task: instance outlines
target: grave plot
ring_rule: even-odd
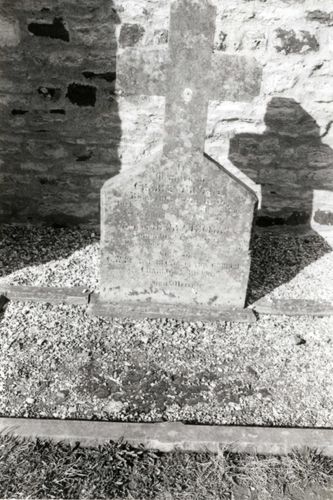
[[[78,418],[146,422],[163,420],[223,424],[314,426],[332,427],[333,384],[332,379],[332,317],[321,318],[260,315],[256,323],[248,324],[160,319],[148,320],[100,318],[86,314],[86,306],[54,305],[10,301],[0,317],[0,381],[0,414],[7,416]],[[8,263],[0,282],[0,286],[5,283],[54,287],[81,287],[98,291],[99,239],[85,231],[42,228],[27,229],[8,226],[1,228],[1,260]],[[276,288],[265,296],[295,296],[301,299],[311,298],[320,301],[324,289],[326,298],[333,302],[332,277],[330,272],[333,255],[326,248],[318,249],[306,235],[284,237],[282,245],[277,246],[277,236],[257,234],[254,239],[252,266],[260,263],[255,254],[269,254],[269,264],[253,269],[252,296],[262,295],[263,289],[255,286],[258,281],[268,286],[270,280],[283,281],[294,274],[295,262],[289,262],[289,269],[283,262],[297,247],[302,258],[297,265],[304,268],[294,279]],[[36,253],[28,252],[34,242]],[[312,262],[315,251],[318,259]],[[40,254],[43,262],[38,264]]]
[[[146,422],[167,420],[211,424],[272,425],[332,427],[333,402],[332,381],[333,365],[332,317],[322,318],[302,317],[298,318],[261,316],[257,322],[250,325],[220,322],[185,322],[171,319],[153,320],[110,319],[88,316],[85,307],[78,306],[9,302],[0,324],[1,369],[0,412],[2,416],[77,418]]]

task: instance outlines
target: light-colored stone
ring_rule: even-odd
[[[20,39],[19,26],[17,21],[12,21],[1,16],[0,17],[0,47],[12,47],[16,46],[20,43]]]
[[[157,449],[163,452],[168,452],[177,449],[192,451],[208,451],[217,452],[223,448],[235,452],[242,452],[275,455],[282,455],[290,453],[295,450],[301,450],[307,447],[320,451],[327,456],[333,456],[333,431],[329,429],[303,429],[267,427],[192,425],[186,425],[178,422],[145,424],[86,421],[10,418],[0,417],[0,432],[3,434],[34,439],[38,438],[71,443],[79,442],[83,446],[97,446],[122,439],[133,445],[143,444],[146,448]]]

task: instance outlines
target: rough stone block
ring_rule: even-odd
[[[306,16],[309,21],[314,21],[325,25],[332,26],[333,24],[333,10],[332,12],[328,12],[320,10],[321,9],[315,9],[317,10],[309,11]]]
[[[0,16],[0,47],[13,47],[17,46],[20,42],[20,38],[19,25],[17,21],[13,21],[5,18],[5,17]]]
[[[131,47],[137,45],[142,38],[145,32],[143,26],[136,24],[130,24],[126,23],[121,26],[121,29],[119,39],[119,43],[121,47]]]
[[[297,33],[293,30],[276,29],[276,33],[277,37],[280,43],[274,46],[278,52],[282,52],[287,55],[290,54],[302,54],[313,51],[316,52],[319,50],[319,43],[315,35],[311,34],[309,31],[303,30]]]

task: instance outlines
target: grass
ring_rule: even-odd
[[[282,457],[268,457],[234,453],[225,450],[216,455],[208,452],[196,453],[177,451],[169,453],[162,453],[131,446],[123,442],[111,443],[99,448],[84,448],[79,445],[73,446],[62,443],[55,444],[47,441],[32,441],[0,436],[0,498],[108,499],[150,499],[163,500],[194,499],[203,500],[218,499],[239,500],[247,498],[266,499],[299,498],[288,494],[291,490],[300,492],[299,499],[307,498],[305,491],[328,487],[333,476],[333,458],[325,457],[315,451],[307,449]]]

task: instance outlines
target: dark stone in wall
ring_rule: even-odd
[[[56,185],[57,183],[56,179],[54,179],[50,178],[50,179],[46,177],[43,177],[39,178],[39,180],[40,184],[45,185],[45,184]]]
[[[24,115],[29,112],[27,111],[29,110],[14,109],[11,112],[11,114],[15,116],[16,115]]]
[[[276,35],[280,40],[281,45],[276,45],[275,47],[278,52],[284,52],[286,55],[296,53],[306,53],[319,50],[319,43],[316,37],[307,31],[303,30],[297,33],[293,30],[288,30],[278,29],[276,31]]]
[[[145,32],[144,27],[138,24],[132,24],[126,23],[122,25],[119,38],[119,45],[122,47],[128,47],[136,45],[140,41],[143,36]]]
[[[215,47],[215,49],[221,51],[225,51],[226,49],[226,42],[227,34],[222,31],[219,34],[219,40]]]
[[[87,71],[83,71],[83,76],[88,79],[95,79],[95,78],[104,80],[108,82],[114,82],[116,78],[116,73],[114,72],[104,72],[98,73],[100,72]]]
[[[88,153],[77,156],[76,161],[79,162],[87,161],[87,160],[91,159],[91,158],[93,154],[91,150],[89,153],[88,151]]]
[[[59,39],[64,41],[69,42],[70,38],[69,37],[69,33],[65,27],[63,23],[63,19],[55,17],[52,24],[32,22],[28,26],[29,33],[30,32],[36,36],[44,37],[48,37],[54,39]]]
[[[320,24],[324,24],[329,26],[333,26],[333,12],[328,13],[320,10],[315,10],[307,13],[307,20],[319,22]]]
[[[154,39],[155,43],[160,44],[166,44],[168,43],[169,33],[167,29],[162,29],[164,30],[156,30],[154,33]]]
[[[314,216],[314,221],[322,225],[333,225],[333,213],[331,212],[319,210],[317,210]]]
[[[88,85],[84,85],[75,83],[71,83],[68,87],[66,96],[72,104],[75,104],[79,106],[95,106],[96,100],[96,87]]]

